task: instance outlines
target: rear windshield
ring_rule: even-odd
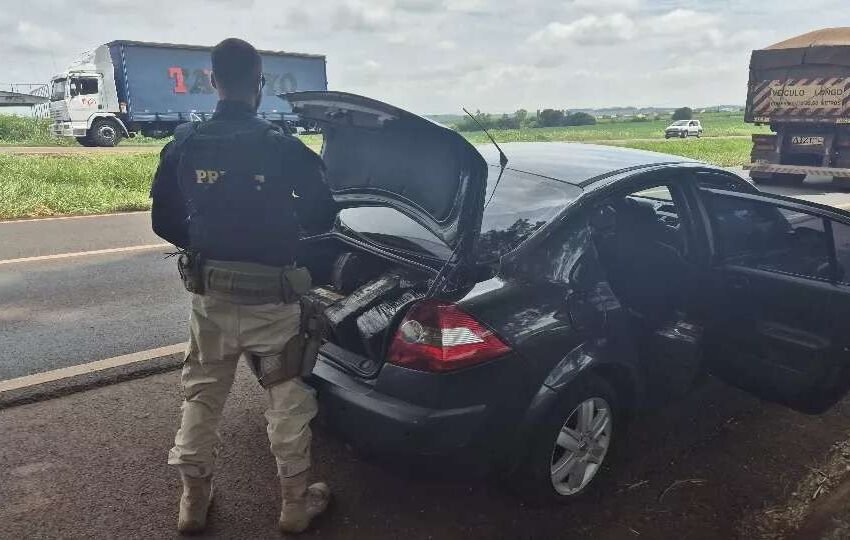
[[[484,263],[492,262],[515,247],[552,218],[582,192],[577,186],[526,173],[506,169],[495,193],[490,200],[499,172],[498,167],[491,167],[485,199],[490,201],[484,212],[477,251],[477,261]],[[450,249],[436,236],[412,219],[394,209],[374,206],[343,209],[338,216],[342,226],[381,244],[446,259],[451,255]]]
[[[488,181],[487,195],[485,201],[490,200],[484,212],[477,252],[478,262],[489,262],[497,259],[515,247],[538,229],[557,215],[563,208],[580,195],[581,191],[577,186],[543,177],[510,169],[505,170],[493,196],[492,192],[499,175],[499,168],[491,166]]]

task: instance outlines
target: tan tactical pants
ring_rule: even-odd
[[[243,354],[273,355],[280,352],[288,339],[299,330],[300,308],[299,303],[285,304],[239,305],[207,296],[193,295],[189,345],[182,373],[183,398],[181,427],[176,435],[174,447],[170,450],[168,462],[192,476],[206,476],[212,472],[219,436],[217,429],[224,405],[232,384],[239,359]],[[309,424],[318,411],[314,390],[298,378],[268,388],[267,430],[272,452],[276,459],[281,477],[295,476],[309,468],[311,435]]]

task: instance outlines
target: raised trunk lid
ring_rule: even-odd
[[[336,201],[343,206],[388,206],[402,212],[418,222],[453,249],[465,242],[462,256],[471,256],[481,225],[488,168],[486,162],[476,149],[458,133],[421,117],[385,103],[354,94],[318,91],[281,94],[282,98],[289,101],[295,113],[320,125],[324,134],[323,156],[327,169],[327,180]]]

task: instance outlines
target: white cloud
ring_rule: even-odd
[[[489,6],[487,0],[444,0],[443,5],[446,10],[457,12],[476,13],[485,13]]]
[[[596,12],[625,11],[634,11],[640,8],[643,2],[640,0],[571,0],[570,5],[576,8]]]
[[[609,45],[630,40],[636,36],[636,25],[630,17],[621,12],[606,16],[588,15],[570,23],[552,22],[530,36],[529,42],[542,45],[555,47],[573,44],[582,45]]]
[[[55,30],[29,22],[29,21],[22,20],[17,23],[15,30],[15,35],[9,40],[14,44],[14,48],[35,53],[49,53],[62,45],[62,36]]]
[[[571,108],[596,106],[743,103],[749,51],[819,27],[834,26],[834,14],[844,12],[846,0],[771,0],[771,10],[739,0],[326,0],[306,3],[301,0],[253,0],[253,9],[245,9],[245,0],[144,0],[92,0],[96,9],[84,10],[74,0],[40,0],[36,2],[5,2],[0,10],[0,33],[5,41],[2,81],[45,81],[83,51],[116,38],[210,45],[229,35],[244,38],[261,48],[326,54],[330,88],[369,95],[420,113],[456,112],[462,104],[493,113],[547,107]]]
[[[336,7],[332,15],[332,30],[371,31],[380,30],[389,26],[392,20],[391,12],[387,5],[380,2],[346,2]]]
[[[395,5],[403,11],[418,12],[430,12],[442,9],[442,3],[438,0],[395,0]]]
[[[648,31],[658,35],[666,35],[683,34],[687,32],[700,32],[714,27],[719,24],[720,19],[719,15],[704,12],[700,12],[687,9],[676,9],[662,15],[649,18],[645,24]]]

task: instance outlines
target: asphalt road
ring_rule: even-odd
[[[0,224],[0,380],[136,352],[181,342],[187,340],[188,295],[178,281],[174,260],[163,257],[171,249],[150,231],[149,212],[113,216],[8,222]],[[85,254],[64,258],[39,258],[69,253]],[[139,250],[108,252],[102,251],[135,248],[141,246]]]
[[[104,216],[0,222],[0,380],[7,379],[179,343],[187,339],[188,299],[178,280],[174,260],[163,258],[169,248],[151,232],[148,212]],[[771,187],[764,190],[850,209],[850,193],[837,191],[825,180],[814,180],[798,187]],[[64,258],[50,258],[69,253],[78,255]]]

